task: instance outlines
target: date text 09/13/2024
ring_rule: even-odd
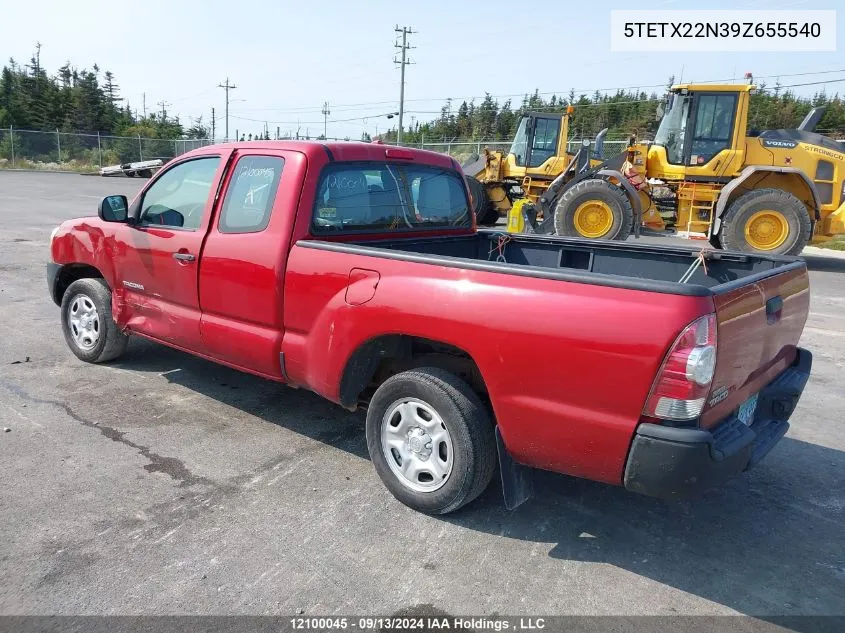
[[[291,629],[299,631],[310,631],[353,630],[368,631],[372,630],[383,631],[393,630],[397,631],[430,630],[482,631],[540,631],[546,628],[546,618],[538,617],[502,617],[498,618],[467,616],[391,616],[379,617],[373,616],[351,617],[303,617],[290,618]]]

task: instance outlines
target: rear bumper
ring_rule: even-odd
[[[651,496],[669,499],[679,499],[694,496],[729,479],[755,465],[773,448],[789,428],[788,420],[799,400],[810,374],[812,363],[812,353],[799,347],[796,362],[760,391],[753,423],[747,427],[733,414],[711,431],[670,427],[645,423],[638,427],[630,449],[624,475],[624,486],[629,490]]]

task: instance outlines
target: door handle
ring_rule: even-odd
[[[173,254],[173,258],[177,260],[187,262],[192,262],[197,258],[192,254],[184,252],[177,252]]]

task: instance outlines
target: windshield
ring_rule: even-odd
[[[511,147],[509,153],[515,155],[515,164],[519,166],[524,166],[527,152],[527,126],[529,117],[522,117]]]
[[[663,118],[655,135],[654,144],[665,147],[667,154],[667,160],[673,164],[683,164],[683,147],[691,96],[674,95],[670,108]]]
[[[332,164],[323,170],[318,188],[313,212],[312,229],[313,233],[357,232],[452,227],[471,227],[472,221],[463,178],[455,171],[428,166],[369,162]]]

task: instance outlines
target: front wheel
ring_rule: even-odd
[[[438,368],[422,368],[400,373],[388,379],[376,391],[368,407],[366,429],[368,450],[377,473],[385,485],[398,500],[416,510],[429,514],[442,515],[453,511],[475,499],[490,483],[496,465],[496,446],[493,426],[482,403],[466,383],[453,374]]]
[[[625,192],[619,187],[603,179],[591,178],[577,183],[565,191],[556,205],[554,218],[556,233],[563,236],[610,240],[626,240],[630,234],[633,227],[633,208]]]
[[[128,336],[122,332],[112,318],[111,303],[111,293],[104,279],[85,278],[73,282],[66,291],[63,297],[61,309],[62,326],[65,339],[72,352],[81,360],[93,363],[104,362],[119,357],[124,351],[128,341]]]

